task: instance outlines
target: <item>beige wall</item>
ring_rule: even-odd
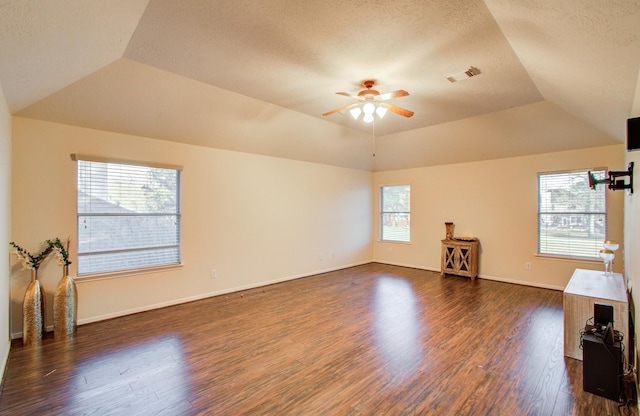
[[[146,274],[126,275],[120,278],[78,282],[79,302],[79,322],[84,323],[142,310],[368,262],[372,260],[371,172],[181,144],[14,117],[13,122],[13,149],[12,239],[33,251],[47,238],[72,236],[75,241],[76,229],[75,164],[70,160],[69,153],[78,153],[182,165],[183,267]],[[11,299],[14,313],[11,327],[14,336],[21,332],[20,304],[29,276],[14,263]],[[62,272],[53,259],[44,264],[39,275],[50,298]],[[211,269],[216,269],[218,277],[211,280]],[[75,274],[75,257],[71,272]]]
[[[455,235],[477,236],[481,242],[480,277],[562,290],[575,268],[603,269],[601,263],[558,260],[535,256],[536,236],[537,172],[600,167],[619,169],[625,165],[623,145],[523,157],[374,173],[194,146],[13,117],[13,149],[12,239],[32,250],[45,238],[75,236],[75,165],[68,157],[73,152],[184,165],[183,180],[183,268],[78,283],[80,298],[79,319],[83,323],[297,277],[373,260],[439,271],[440,239],[444,237],[444,221],[455,222]],[[401,183],[412,184],[412,244],[393,244],[377,242],[378,186]],[[12,269],[12,334],[21,332],[20,303],[29,277],[14,262]],[[623,192],[607,192],[609,203],[609,238],[623,241]],[[42,267],[41,278],[48,294],[52,293],[61,271],[51,260]],[[622,271],[623,260],[620,255],[614,263],[615,271]],[[211,280],[210,273],[215,267],[219,277]],[[531,262],[532,270],[525,270],[525,262]]]
[[[636,354],[638,353],[637,346],[637,315],[638,317],[637,309],[640,304],[640,201],[638,198],[638,192],[640,192],[640,182],[638,181],[640,169],[640,150],[626,153],[626,166],[630,162],[634,161],[634,194],[625,196],[625,265],[626,275],[636,309],[634,318],[636,333],[635,339],[636,347]]]
[[[10,239],[11,219],[10,211],[11,159],[11,116],[2,90],[0,87],[0,240],[1,244],[5,244],[5,253],[8,252],[8,243]],[[4,370],[8,356],[10,344],[10,327],[9,329],[10,315],[9,297],[10,289],[10,274],[9,259],[7,255],[0,255],[0,374],[4,374]]]
[[[530,156],[374,173],[374,236],[378,236],[378,187],[384,185],[411,183],[411,244],[386,243],[378,241],[374,243],[374,260],[383,262],[433,270],[440,270],[440,241],[445,235],[444,222],[450,221],[455,223],[454,235],[479,237],[480,245],[479,277],[563,290],[575,268],[604,269],[600,262],[560,260],[536,256],[537,246],[537,173],[542,172],[602,167],[619,170],[624,167],[624,149],[622,145],[611,146]],[[623,192],[610,190],[607,194],[608,202],[608,238],[623,242]],[[623,267],[621,251],[614,262],[614,270],[621,272]],[[527,262],[532,264],[531,270],[524,269]]]
[[[638,198],[638,192],[640,192],[640,150],[631,151],[626,153],[625,168],[630,162],[634,162],[634,194],[625,196],[625,268],[633,303],[636,309],[634,312],[634,321],[636,330],[635,343],[636,357],[638,354],[638,350],[637,346],[638,340],[637,332],[638,324],[638,314],[637,309],[640,303],[640,201]],[[640,117],[640,73],[639,76],[630,117]]]

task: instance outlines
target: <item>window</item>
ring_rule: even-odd
[[[78,275],[111,272],[180,263],[180,170],[87,160],[77,160]]]
[[[384,241],[410,242],[410,185],[399,185],[397,186],[384,186],[380,187],[381,205],[380,239]]]
[[[606,239],[607,222],[606,213],[606,186],[598,186],[596,190],[589,189],[587,171],[578,171],[574,172],[546,173],[538,175],[538,254],[544,254],[571,257],[597,258],[603,243]],[[605,178],[605,170],[591,171],[597,179]]]

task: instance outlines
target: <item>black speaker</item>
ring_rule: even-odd
[[[614,309],[612,305],[599,303],[594,303],[594,326],[599,329],[603,326],[607,326],[608,323],[613,323],[614,319],[613,312],[614,314]]]
[[[620,403],[623,381],[623,369],[622,352],[620,342],[615,342],[612,344],[605,344],[601,338],[594,335],[584,335],[582,340],[583,352],[583,390]]]
[[[640,116],[635,118],[629,118],[627,121],[627,150],[629,151],[633,150],[640,149]]]

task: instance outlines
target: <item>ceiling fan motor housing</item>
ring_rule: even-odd
[[[372,99],[381,94],[376,90],[371,89],[375,85],[375,81],[371,80],[365,80],[364,82],[363,80],[363,85],[366,89],[359,92],[358,95],[360,97]]]

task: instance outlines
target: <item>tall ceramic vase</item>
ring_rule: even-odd
[[[54,297],[53,313],[54,325],[54,334],[55,338],[64,338],[70,336],[75,332],[77,324],[77,293],[75,281],[69,274],[69,268],[67,264],[63,268],[63,277],[58,283]]]
[[[39,345],[45,333],[45,322],[44,318],[45,302],[44,293],[40,282],[37,278],[37,270],[31,270],[31,281],[26,290],[23,301],[23,346],[32,346]]]

